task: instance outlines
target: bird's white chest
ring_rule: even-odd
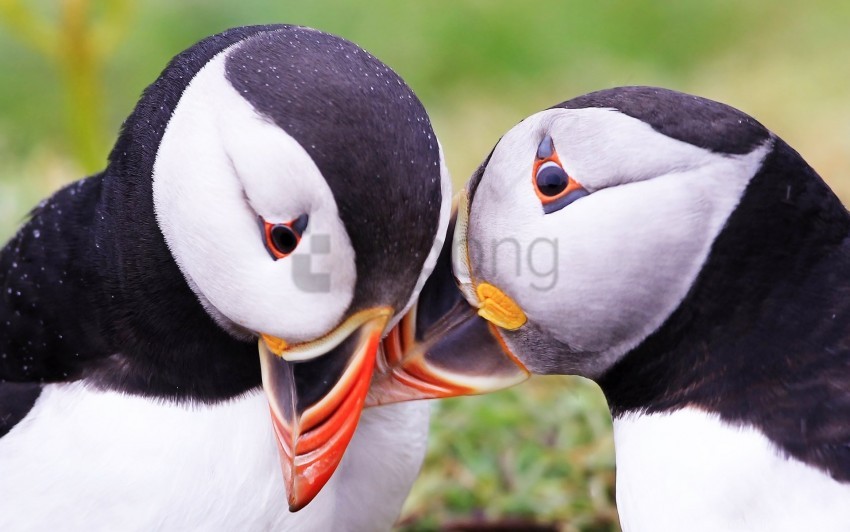
[[[382,530],[391,527],[419,469],[426,445],[428,406],[422,403],[390,406],[367,410],[341,465],[326,487],[312,503],[296,514],[288,512],[278,456],[265,396],[259,391],[219,405],[176,405],[118,393],[93,391],[80,383],[47,386],[30,414],[0,441],[0,530]]]
[[[614,421],[617,473],[617,503],[623,531],[755,531],[850,530],[850,485],[837,482],[819,470],[785,456],[757,429],[730,426],[714,415],[695,409],[686,408],[672,413],[645,415],[628,415]]]

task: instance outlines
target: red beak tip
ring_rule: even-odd
[[[294,483],[288,484],[287,500],[289,511],[293,513],[297,512],[307,506],[315,497],[318,493],[319,490],[312,491],[308,490],[306,491],[297,485],[297,478]]]

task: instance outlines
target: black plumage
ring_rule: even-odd
[[[174,58],[144,94],[122,128],[104,172],[65,187],[40,205],[0,254],[0,416],[7,429],[34,403],[34,392],[40,384],[84,379],[93,386],[157,398],[212,402],[236,396],[261,384],[255,338],[249,333],[238,339],[224,330],[208,315],[181,273],[165,242],[154,213],[152,170],[165,129],[186,87],[205,64],[222,51],[240,42],[227,58],[227,79],[253,107],[295,137],[316,162],[331,187],[356,253],[358,276],[351,312],[412,291],[433,242],[441,206],[439,152],[427,115],[409,87],[390,69],[351,43],[317,31],[286,25],[240,27],[205,39]],[[302,374],[322,373],[328,382],[341,370],[331,357],[298,365]],[[381,272],[398,271],[398,283],[386,287]],[[259,73],[261,63],[276,70]],[[340,99],[349,94],[362,94],[364,98]],[[408,301],[392,301],[399,311]],[[417,208],[399,209],[406,202]]]
[[[660,133],[672,138],[718,153],[731,154],[747,154],[769,139],[770,132],[752,117],[728,105],[704,98],[658,87],[638,86],[626,86],[589,93],[558,104],[554,108],[576,109],[587,108],[609,108],[644,122]]]
[[[316,31],[297,29],[286,32],[270,32],[248,41],[227,58],[226,77],[255,109],[297,140],[315,163],[330,186],[355,251],[358,279],[352,310],[367,308],[385,300],[388,293],[403,294],[396,286],[407,285],[412,291],[422,268],[410,268],[408,257],[415,257],[424,262],[434,240],[431,231],[408,231],[410,227],[436,227],[439,218],[441,199],[431,193],[440,183],[439,148],[424,107],[395,72],[353,44]],[[400,279],[391,286],[385,282],[383,271],[395,271]],[[400,310],[408,301],[395,300],[393,305]],[[343,108],[333,108],[346,99],[349,103]],[[280,86],[288,87],[284,98],[280,93]],[[415,209],[398,206],[416,204]],[[355,99],[350,94],[363,96]]]
[[[210,401],[233,396],[260,385],[259,365],[253,343],[236,340],[219,328],[200,306],[170,255],[154,216],[150,173],[164,129],[186,86],[203,65],[228,46],[271,27],[256,26],[231,30],[204,40],[172,60],[155,83],[148,87],[130,117],[125,122],[104,172],[65,187],[33,210],[29,220],[0,252],[0,396],[0,417],[23,417],[23,405],[34,402],[31,385],[85,379],[92,385],[157,397]]]
[[[850,481],[850,390],[850,286],[845,275],[850,269],[850,214],[827,185],[797,152],[750,116],[730,106],[703,98],[657,87],[621,87],[587,94],[559,104],[552,108],[611,108],[646,123],[659,133],[726,156],[745,154],[768,142],[769,152],[713,245],[697,279],[680,305],[664,324],[598,379],[615,417],[635,412],[671,412],[690,405],[716,414],[732,425],[756,427],[781,449],[794,458],[824,470],[837,480]]]
[[[838,480],[850,481],[850,348],[850,286],[846,277],[850,269],[850,216],[840,201],[800,155],[778,138],[772,139],[773,146],[711,250],[706,263],[685,299],[663,326],[598,379],[615,417],[631,412],[666,412],[689,406],[718,414],[726,423],[756,426],[779,448],[796,459],[822,469]]]

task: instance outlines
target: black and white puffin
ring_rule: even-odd
[[[530,116],[506,133],[471,179],[460,201],[454,241],[454,272],[464,297],[490,322],[521,365],[536,374],[578,374],[597,381],[613,414],[617,468],[617,501],[623,529],[643,531],[794,530],[848,530],[850,520],[850,216],[838,198],[797,152],[751,117],[724,104],[660,88],[622,87],[584,95]]]
[[[429,119],[417,97],[391,69],[349,41],[307,28],[276,25],[237,28],[205,39],[174,58],[144,94],[123,127],[104,172],[67,186],[41,204],[0,255],[0,530],[156,529],[279,530],[383,530],[392,526],[424,456],[428,421],[427,403],[407,403],[367,410],[352,441],[377,360],[385,376],[392,374],[385,355],[400,345],[396,324],[413,303],[442,246],[449,217],[450,181]],[[375,386],[381,402],[452,394],[452,382],[413,380],[400,371]],[[378,348],[385,331],[392,331],[385,350]]]

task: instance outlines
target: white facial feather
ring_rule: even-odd
[[[764,146],[744,156],[723,156],[662,135],[643,122],[609,109],[554,109],[533,115],[508,132],[496,147],[472,201],[469,238],[470,256],[476,278],[495,284],[518,302],[531,322],[577,352],[593,354],[595,367],[585,376],[594,377],[660,326],[684,298],[704,263],[715,238],[738,203],[770,146]],[[551,134],[565,171],[592,193],[556,212],[545,215],[533,186],[532,169],[538,144],[546,133]]]
[[[277,336],[291,342],[309,341],[326,333],[339,323],[352,298],[356,277],[354,252],[329,187],[310,156],[290,135],[260,115],[242,98],[225,78],[226,50],[208,63],[188,85],[165,131],[154,167],[153,188],[157,220],[178,266],[210,313],[223,325]],[[274,261],[265,248],[257,216],[273,223],[290,221],[303,214],[309,215],[308,227],[297,250],[288,257]],[[328,275],[330,289],[312,289],[308,279],[314,275]],[[325,252],[311,253],[311,243],[320,239]]]
[[[617,503],[623,529],[629,531],[674,532],[683,531],[794,531],[807,530],[830,531],[845,530],[850,522],[850,486],[835,481],[824,472],[781,454],[762,433],[751,427],[735,427],[721,421],[718,416],[695,409],[687,408],[670,413],[632,414],[614,420],[617,467]]]

